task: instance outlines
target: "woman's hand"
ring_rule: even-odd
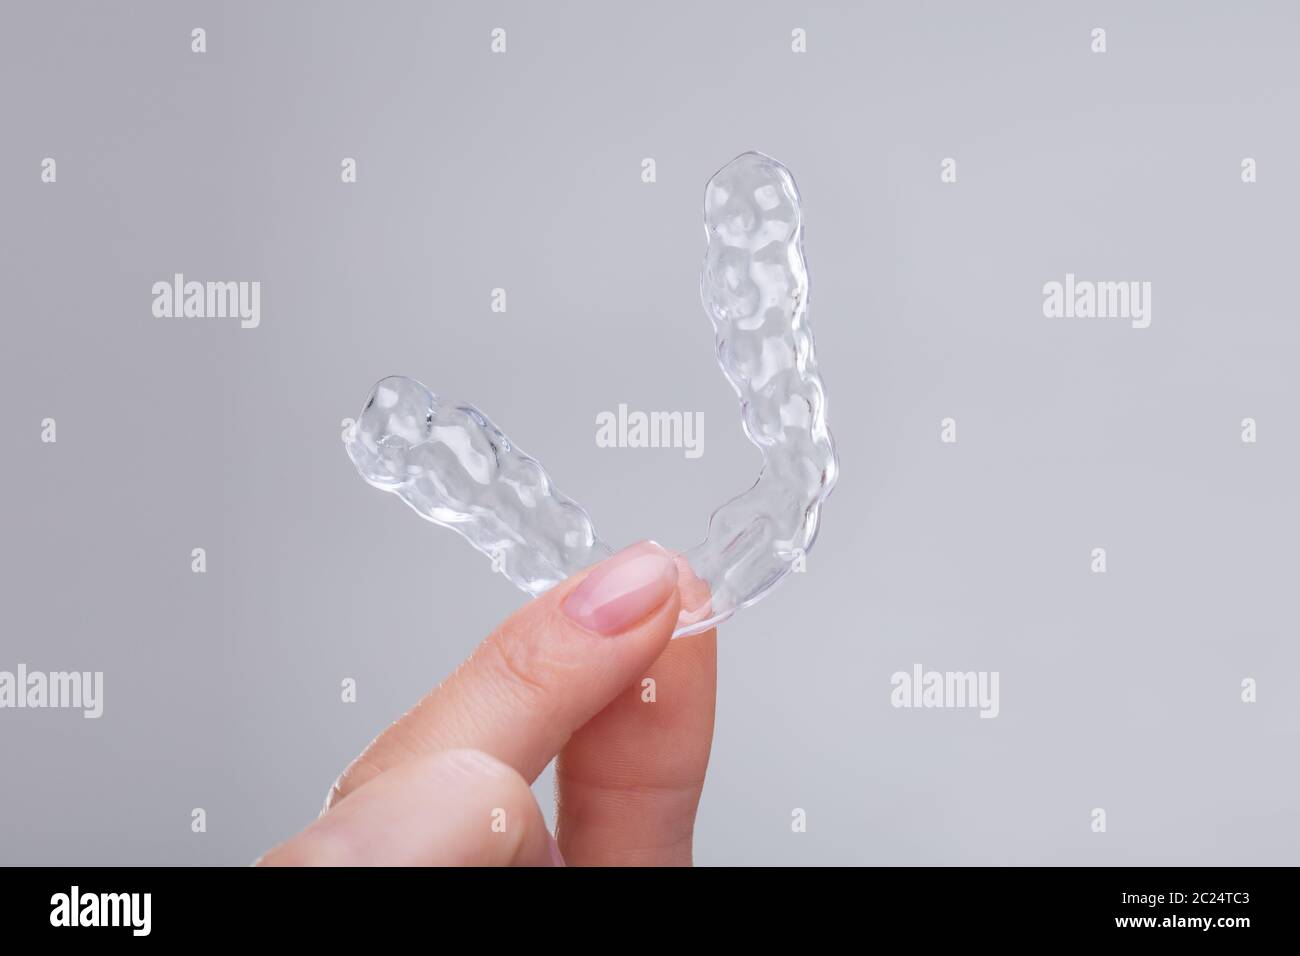
[[[460,668],[368,746],[333,785],[320,819],[261,859],[260,865],[617,865],[690,865],[694,821],[711,746],[716,683],[716,630],[669,643],[679,613],[679,563],[653,542],[644,542],[621,551],[525,605],[486,639]],[[557,835],[550,837],[529,785],[557,754]],[[653,702],[641,687],[644,678],[653,678]]]

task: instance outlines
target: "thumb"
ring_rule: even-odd
[[[531,782],[577,730],[641,675],[667,646],[679,615],[677,568],[671,554],[649,541],[627,548],[526,604],[484,641],[464,665],[376,739],[336,782],[327,801],[327,808],[369,780],[413,757],[443,750],[467,748],[490,753]]]
[[[352,798],[261,858],[258,866],[434,866],[491,865],[551,866],[564,865],[526,780],[488,754],[467,750],[449,750],[413,759],[360,789]]]

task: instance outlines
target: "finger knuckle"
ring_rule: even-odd
[[[534,629],[525,629],[521,631],[500,630],[494,633],[485,644],[486,663],[498,679],[499,689],[512,696],[530,709],[546,712],[553,708],[557,689],[562,685],[563,669],[551,658],[545,639]]]

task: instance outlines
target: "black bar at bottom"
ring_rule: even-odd
[[[1180,944],[1197,937],[1225,943],[1288,931],[1295,871],[1288,869],[1134,868],[1124,869],[809,869],[585,870],[299,870],[96,868],[0,869],[0,920],[7,943],[37,935],[52,940],[76,932],[78,945],[136,938],[199,943],[287,941],[338,945],[349,940],[373,945],[377,933],[416,931],[431,945],[451,945],[466,932],[488,947],[510,936],[522,939],[626,930],[632,936],[671,932],[679,943],[695,924],[736,941],[812,931],[818,938],[841,929],[866,942],[875,927],[921,932],[924,943],[975,936],[983,941],[1105,938]]]

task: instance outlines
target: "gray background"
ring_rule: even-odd
[[[712,508],[753,481],[759,457],[742,436],[733,395],[715,366],[697,291],[703,182],[738,151],[761,148],[790,166],[805,196],[814,322],[843,469],[807,570],[722,629],[717,737],[697,830],[697,861],[708,864],[1296,863],[1298,858],[1297,429],[1295,243],[1300,163],[1300,16],[1290,4],[826,4],[736,3],[5,3],[0,38],[0,254],[4,291],[0,668],[104,670],[105,713],[0,710],[0,859],[7,863],[244,863],[315,816],[330,780],[367,741],[453,668],[522,597],[461,541],[362,483],[345,457],[338,432],[379,376],[405,373],[482,407],[589,509],[606,540],[694,544]],[[912,666],[1001,672],[1001,715],[891,709],[889,675]],[[1041,286],[1065,275],[1153,282],[1153,325],[1043,318]],[[262,281],[262,325],[151,317],[151,284],[178,271],[193,279]],[[596,448],[594,416],[623,402],[635,409],[703,411],[706,453]],[[1091,548],[1108,548],[1109,573],[1089,573]],[[358,158],[359,183],[339,183],[342,157]],[[494,26],[508,29],[508,54],[488,52]],[[1259,160],[1259,183],[1240,183],[1243,156]],[[958,419],[959,443],[939,443],[943,417]],[[1244,416],[1259,420],[1258,445],[1239,441]],[[58,184],[40,183],[42,157],[58,159]],[[190,573],[191,548],[207,548],[208,574]],[[957,158],[959,182],[940,184],[939,162]],[[1242,678],[1259,681],[1259,703],[1239,702]],[[190,53],[192,27],[207,28],[208,53]],[[39,442],[44,417],[58,419],[58,444]],[[358,703],[339,702],[342,678],[358,680]],[[191,807],[208,811],[208,833],[190,832]],[[1090,832],[1091,808],[1108,810],[1108,833]],[[1095,26],[1107,28],[1109,53],[1089,52]],[[641,158],[657,159],[658,183],[640,182]],[[790,53],[793,27],[808,30],[808,53]],[[495,286],[508,289],[508,313],[488,310]],[[807,833],[790,832],[794,807],[808,811]]]

